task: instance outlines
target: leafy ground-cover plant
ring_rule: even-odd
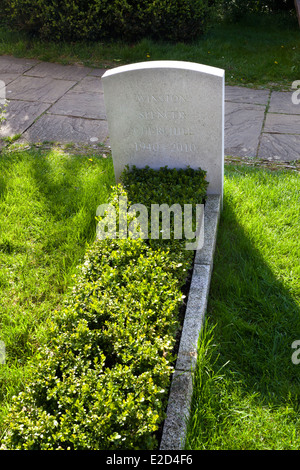
[[[179,308],[182,303],[182,288],[192,261],[192,253],[185,250],[183,240],[173,244],[166,239],[152,247],[148,240],[124,238],[106,239],[95,241],[88,249],[83,263],[75,277],[74,287],[63,309],[54,316],[51,328],[51,341],[39,351],[32,364],[32,377],[25,390],[15,397],[7,421],[7,432],[2,444],[5,449],[45,450],[66,449],[151,449],[157,445],[155,433],[163,421],[172,366]],[[205,201],[206,187],[205,172],[198,170],[175,171],[165,168],[158,171],[133,169],[132,173],[126,172],[123,176],[124,187],[116,187],[111,198],[112,204],[116,204],[120,195],[128,195],[128,203],[181,203],[200,204]]]

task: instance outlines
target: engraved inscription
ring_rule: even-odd
[[[149,126],[145,127],[135,127],[134,130],[134,134],[139,137],[146,136],[183,136],[194,135],[194,133],[192,129],[183,127],[158,127],[156,126],[152,127]]]
[[[142,142],[136,142],[135,145],[135,150],[138,151],[159,151],[160,149],[160,145],[157,143],[149,144]]]
[[[180,95],[170,94],[166,94],[164,95],[135,95],[136,100],[140,103],[180,103],[187,102],[190,100]]]
[[[196,147],[195,144],[187,143],[172,143],[171,146],[170,150],[172,151],[189,152],[194,152],[196,151]]]
[[[172,111],[161,111],[157,110],[155,111],[145,111],[141,112],[138,116],[140,119],[151,120],[163,119],[170,120],[185,119],[187,114],[183,111],[174,110]]]
[[[133,134],[136,139],[134,146],[136,152],[149,152],[162,153],[167,152],[174,155],[176,152],[191,153],[195,153],[197,149],[194,143],[189,142],[189,137],[195,135],[195,131],[192,127],[188,127],[191,121],[189,119],[189,124],[185,125],[186,120],[189,116],[188,105],[192,98],[178,94],[157,94],[138,94],[134,95],[137,103],[139,103],[139,108],[136,117],[140,124],[136,123],[136,125],[133,129]]]
[[[197,148],[195,144],[187,143],[179,143],[177,142],[163,145],[158,143],[135,142],[135,150],[138,151],[152,151],[156,152],[164,150],[164,151],[179,152],[189,153],[190,152],[196,152]]]

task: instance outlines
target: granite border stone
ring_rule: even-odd
[[[185,440],[187,420],[188,420],[193,390],[193,373],[197,360],[197,349],[199,337],[204,321],[208,298],[213,264],[213,258],[216,244],[218,223],[219,223],[221,208],[221,195],[208,195],[204,211],[204,245],[201,249],[196,251],[192,277],[186,310],[175,368],[172,378],[168,403],[166,417],[164,423],[160,446],[160,450],[183,450]]]

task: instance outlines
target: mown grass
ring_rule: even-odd
[[[186,449],[300,449],[300,366],[292,363],[292,342],[300,339],[299,226],[299,173],[283,171],[272,171],[226,164],[224,206],[220,223],[205,330],[199,343],[198,364],[195,377],[195,389],[186,445]],[[0,158],[0,339],[6,344],[6,363],[0,365],[0,425],[8,410],[11,397],[21,389],[28,376],[27,362],[47,337],[47,322],[53,311],[61,308],[68,288],[72,283],[72,275],[86,250],[86,244],[94,240],[96,207],[107,199],[113,181],[111,160],[93,156],[74,156],[55,150],[41,151],[25,151],[3,152]]]
[[[96,67],[113,67],[128,63],[157,60],[180,60],[201,63],[225,69],[227,84],[258,87],[289,88],[294,80],[298,80],[300,76],[300,34],[296,14],[290,15],[275,14],[265,15],[260,14],[247,17],[238,22],[218,21],[212,25],[208,33],[191,44],[159,42],[146,39],[129,44],[120,42],[100,42],[88,43],[82,42],[60,43],[40,41],[36,38],[30,38],[23,33],[9,30],[3,26],[0,29],[0,55],[9,54],[18,57],[36,58],[43,61],[58,62],[65,64],[80,64]]]
[[[95,239],[96,222],[95,218],[97,206],[107,200],[113,180],[112,160],[95,156],[71,155],[61,151],[50,149],[46,151],[35,150],[3,152],[0,156],[0,326],[0,340],[5,342],[6,362],[0,365],[0,423],[7,410],[11,397],[19,391],[28,376],[27,363],[47,337],[47,322],[51,317],[51,313],[62,308],[65,294],[71,284],[71,279],[76,267],[84,255],[88,243]]]
[[[292,343],[300,338],[300,265],[299,261],[300,245],[299,235],[300,225],[300,195],[299,174],[283,171],[273,172],[241,166],[226,166],[224,208],[220,223],[205,329],[200,343],[191,418],[189,422],[186,449],[241,450],[300,449],[300,365],[292,363]]]

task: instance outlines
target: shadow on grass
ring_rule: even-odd
[[[28,150],[2,151],[0,159],[0,173],[3,177],[3,184],[0,176],[1,221],[0,232],[0,253],[1,257],[0,276],[1,297],[0,306],[1,334],[7,345],[7,362],[18,361],[23,364],[35,348],[38,341],[34,336],[44,322],[45,317],[58,307],[70,284],[71,276],[84,255],[87,245],[94,241],[96,233],[96,222],[95,218],[97,206],[107,200],[112,182],[112,163],[107,159],[82,155],[71,155],[50,147],[48,151]]]
[[[225,198],[224,205],[224,212],[221,218],[215,260],[215,266],[212,279],[208,309],[208,318],[218,324],[216,333],[220,341],[220,360],[224,363],[230,360],[230,369],[234,370],[243,381],[245,387],[258,392],[264,397],[271,398],[276,402],[286,398],[289,392],[300,399],[300,370],[291,361],[292,350],[291,343],[300,336],[300,307],[283,283],[278,280],[260,253],[253,245],[248,235],[237,221],[233,210]]]
[[[104,159],[100,156],[96,155],[69,155],[69,153],[57,155],[50,150],[49,152],[37,153],[35,158],[31,161],[31,166],[40,191],[44,196],[49,204],[48,209],[56,219],[61,220],[64,218],[72,217],[79,209],[88,206],[93,206],[95,210],[86,221],[85,231],[90,227],[95,235],[95,219],[96,209],[99,204],[105,202],[110,192],[110,187],[114,184],[112,163],[110,159]],[[55,168],[57,161],[59,164],[59,169]]]
[[[26,197],[30,197],[27,204],[32,206],[32,221],[25,224],[29,225],[28,234],[34,233],[38,238],[42,237],[47,251],[59,246],[68,244],[70,236],[76,238],[79,243],[92,242],[95,237],[96,229],[96,222],[95,218],[97,206],[107,200],[113,180],[113,168],[111,159],[105,159],[98,155],[73,155],[48,145],[49,150],[41,150],[37,149],[6,151],[1,152],[1,169],[4,176],[0,178],[0,196],[6,193],[8,181],[12,180],[13,189],[24,191],[24,198],[14,201],[19,207],[19,213]],[[5,240],[4,249],[11,249],[11,245]],[[24,210],[29,218],[28,209]],[[43,227],[39,226],[43,218]],[[24,174],[24,185],[21,179]]]
[[[272,270],[262,249],[251,238],[251,234],[239,223],[229,194],[225,194],[223,211],[220,222],[206,320],[207,329],[213,328],[207,350],[201,352],[201,341],[199,345],[199,358],[195,378],[191,417],[188,428],[188,448],[236,448],[240,449],[267,448],[289,448],[293,433],[298,433],[300,416],[300,365],[295,365],[292,361],[292,343],[300,338],[300,308],[294,283],[284,283],[284,274],[281,279]],[[285,435],[282,442],[275,442],[280,433]],[[284,425],[286,419],[289,423],[285,429]],[[300,442],[298,435],[297,445],[299,449]],[[281,267],[280,275],[285,270]],[[259,442],[254,444],[254,437]]]

